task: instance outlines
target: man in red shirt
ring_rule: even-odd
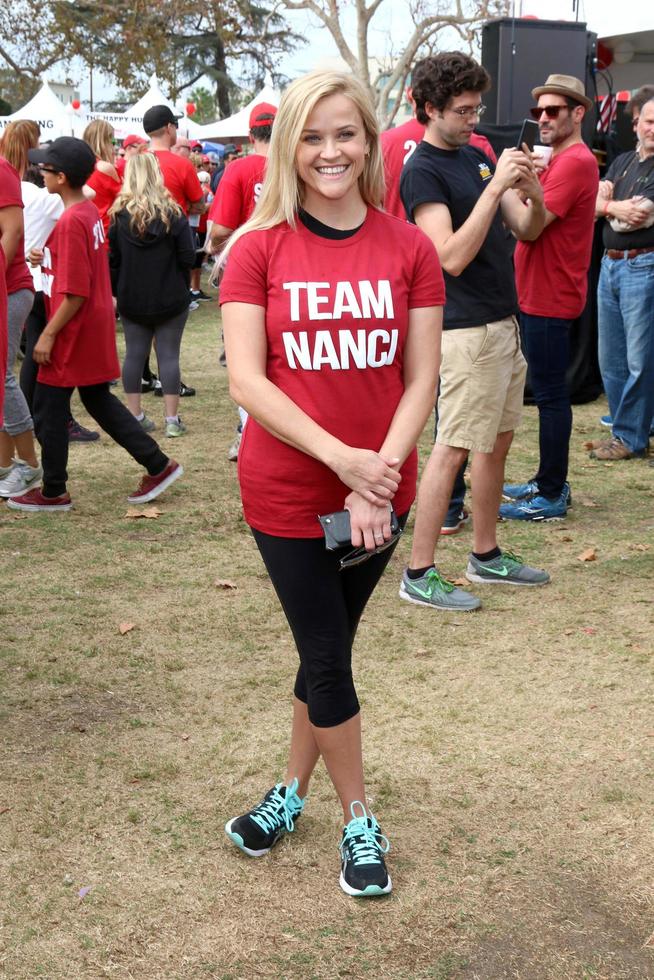
[[[186,215],[190,213],[202,213],[205,207],[201,187],[194,167],[188,158],[171,152],[177,141],[178,120],[169,107],[164,105],[159,105],[148,109],[143,118],[143,127],[150,140],[150,149],[157,157],[165,185],[173,197],[179,204]]]
[[[230,163],[218,185],[209,213],[209,240],[207,250],[211,255],[219,252],[229,236],[249,218],[253,211],[261,191],[265,175],[266,160],[269,150],[273,123],[278,108],[268,103],[259,103],[252,108],[249,119],[249,139],[255,151]],[[245,411],[239,407],[240,420],[234,441],[227,452],[227,458],[233,462],[237,461],[243,426],[247,418]],[[223,351],[220,360],[221,364],[226,364]]]
[[[539,413],[539,466],[536,475],[527,482],[504,485],[504,496],[509,502],[500,507],[501,518],[528,521],[556,520],[565,517],[570,500],[570,489],[567,480],[569,445],[572,423],[572,410],[566,376],[569,360],[569,338],[572,322],[581,315],[586,303],[588,269],[590,264],[599,174],[594,156],[582,140],[581,129],[585,114],[592,106],[581,81],[572,76],[550,75],[545,85],[535,88],[531,93],[539,102],[532,112],[539,125],[541,144],[552,147],[551,161],[540,170],[546,213],[545,228],[535,240],[517,242],[514,259],[524,349],[530,371],[531,386]]]
[[[228,237],[250,217],[260,194],[265,174],[266,159],[269,149],[273,123],[277,110],[276,106],[266,103],[259,103],[252,108],[249,119],[249,141],[253,146],[254,152],[232,161],[219,184],[207,218],[212,223],[210,231],[210,239],[208,251],[213,254],[219,251]]]

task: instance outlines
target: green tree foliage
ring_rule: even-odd
[[[238,94],[240,86],[259,87],[267,73],[279,83],[278,65],[281,57],[303,40],[294,34],[269,0],[131,0],[14,0],[0,4],[0,57],[21,77],[36,79],[56,65],[80,59],[89,67],[110,77],[129,91],[155,72],[166,86],[173,100],[205,78],[211,82],[221,117],[231,114],[231,97]]]
[[[196,110],[192,117],[193,121],[202,124],[209,123],[216,119],[216,103],[213,95],[206,87],[198,86],[192,90],[189,97],[189,101],[195,104]]]

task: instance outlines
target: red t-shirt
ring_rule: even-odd
[[[124,176],[127,162],[125,157],[117,157],[115,163],[115,167],[119,177],[120,177],[121,181],[124,179]]]
[[[384,161],[386,184],[386,192],[384,206],[387,212],[406,220],[406,214],[400,196],[400,178],[403,167],[424,137],[425,126],[413,118],[402,125],[382,132],[381,136],[382,152]],[[473,132],[470,139],[470,145],[477,146],[495,163],[497,159],[491,145],[486,138]]]
[[[85,201],[67,208],[57,222],[45,245],[42,267],[42,280],[46,312],[49,321],[67,294],[86,297],[77,314],[63,328],[56,337],[50,363],[39,367],[38,382],[58,387],[71,387],[99,384],[119,377],[120,371],[116,348],[115,319],[103,227],[96,207],[91,201]]]
[[[7,296],[5,276],[5,259],[3,250],[0,247],[0,425],[4,423],[3,413],[5,382],[7,364],[8,342],[7,309]]]
[[[202,189],[195,168],[188,158],[178,155],[166,150],[153,150],[152,152],[156,155],[162,174],[164,184],[172,196],[182,208],[184,214],[189,215],[189,204],[198,202],[202,197]]]
[[[34,293],[33,281],[26,262],[24,252],[24,236],[21,235],[13,260],[6,269],[6,286],[7,294],[12,294],[22,289],[28,289]],[[17,172],[4,158],[0,157],[0,208],[11,207],[23,208],[20,177]]]
[[[98,210],[103,225],[103,229],[106,237],[110,221],[109,211],[121,189],[122,184],[122,180],[115,180],[113,177],[98,170],[96,163],[96,168],[87,181],[87,185],[95,191],[95,197],[93,202]]]
[[[571,146],[555,157],[539,177],[543,187],[546,209],[558,216],[534,242],[517,242],[514,258],[519,305],[522,312],[537,316],[576,319],[584,309],[587,292],[587,275],[591,257],[595,207],[599,178],[597,163],[592,153],[583,142]]]
[[[266,157],[260,154],[252,154],[235,160],[227,167],[219,184],[208,216],[211,221],[230,229],[235,230],[245,223],[252,213],[260,194],[265,174]]]
[[[352,237],[340,241],[313,235],[299,220],[295,232],[285,223],[265,231],[253,231],[237,242],[228,258],[220,293],[220,301],[247,303],[266,308],[267,377],[320,426],[351,447],[380,449],[403,392],[403,353],[411,309],[445,304],[443,277],[434,245],[418,228],[370,207],[364,224]],[[317,515],[341,509],[350,491],[326,465],[273,437],[252,417],[246,423],[239,453],[239,475],[245,518],[249,525],[270,535],[303,538],[321,537]],[[418,457],[414,449],[402,467],[402,480],[393,504],[398,515],[408,510],[415,496]]]

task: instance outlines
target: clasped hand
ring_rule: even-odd
[[[333,468],[340,480],[373,506],[386,506],[396,493],[401,480],[399,469],[399,459],[395,458],[386,459],[373,450],[361,449],[349,447],[342,457],[336,462]]]
[[[391,511],[389,503],[381,506],[369,502],[356,492],[352,492],[345,500],[344,507],[350,512],[351,540],[353,547],[357,548],[363,546],[369,551],[373,551],[391,538],[391,532],[390,517]]]

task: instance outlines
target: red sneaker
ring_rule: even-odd
[[[73,505],[71,498],[68,492],[56,497],[52,498],[45,497],[42,493],[40,488],[35,488],[25,493],[11,497],[7,501],[7,506],[12,509],[34,512],[41,511],[45,512],[66,511],[70,511]]]
[[[182,476],[184,471],[181,465],[173,459],[169,459],[168,463],[164,469],[159,475],[151,476],[146,474],[142,479],[140,484],[137,490],[127,498],[128,502],[132,504],[141,504],[146,503],[156,498],[172,484],[176,480]]]

